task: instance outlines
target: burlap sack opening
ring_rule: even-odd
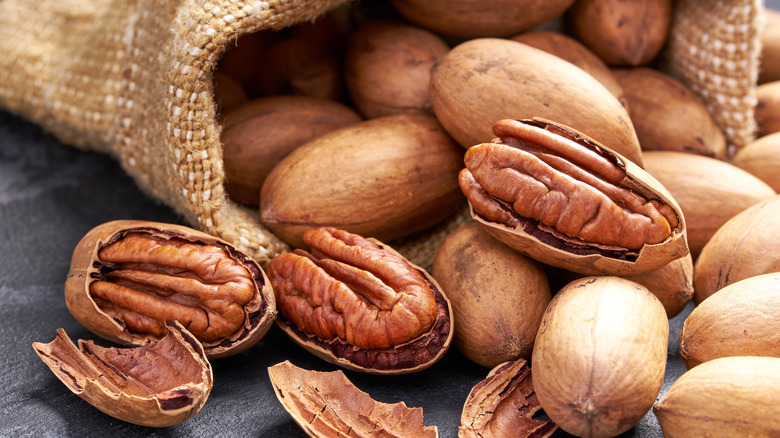
[[[269,29],[278,29],[311,20],[350,1],[346,0],[193,1],[119,0],[1,0],[0,13],[0,106],[41,126],[62,141],[79,148],[112,154],[145,192],[181,213],[192,226],[230,241],[265,265],[273,256],[290,249],[259,222],[259,214],[226,198],[219,127],[213,95],[212,72],[223,53],[243,34]],[[741,147],[754,137],[755,125],[753,119],[763,5],[760,0],[679,0],[676,5],[671,38],[664,56],[666,69],[687,84],[705,100],[733,148]],[[468,220],[464,209],[440,227],[398,243],[399,250],[419,266],[430,267],[437,245],[448,231]]]

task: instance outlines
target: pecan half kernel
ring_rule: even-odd
[[[474,146],[467,151],[464,161],[466,168],[459,173],[459,184],[469,202],[472,218],[497,239],[519,252],[546,264],[587,275],[634,275],[658,269],[689,253],[685,220],[679,206],[670,193],[650,174],[612,150],[572,128],[539,118],[521,120],[501,120],[494,125],[494,133],[499,136],[491,142]]]
[[[367,349],[391,347],[411,340],[430,329],[436,317],[436,304],[433,292],[421,274],[402,258],[383,250],[375,244],[357,235],[334,229],[322,228],[304,235],[305,242],[312,247],[312,253],[301,250],[277,256],[269,265],[269,277],[276,291],[280,310],[284,316],[302,330],[324,340],[340,339],[359,348]]]
[[[644,245],[660,243],[667,239],[678,224],[678,217],[671,208],[655,199],[648,199],[625,185],[625,170],[598,153],[566,138],[566,132],[559,127],[526,121],[501,120],[494,127],[494,132],[500,137],[496,142],[477,145],[468,150],[465,159],[466,167],[461,176],[461,186],[476,212],[492,220],[515,226],[521,221],[517,217],[534,219],[545,229],[566,239],[638,250]],[[551,141],[539,131],[529,130],[526,126],[536,126],[559,135],[560,141]]]
[[[304,240],[312,251],[297,250],[277,256],[268,265],[268,276],[275,292],[279,310],[284,319],[278,321],[289,335],[306,348],[316,350],[324,358],[355,369],[400,370],[429,365],[439,358],[447,348],[452,336],[449,304],[433,279],[390,248],[377,241],[330,227],[318,227],[305,232]]]

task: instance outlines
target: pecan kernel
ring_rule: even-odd
[[[327,341],[337,338],[358,348],[365,349],[391,348],[409,341],[430,330],[437,316],[437,306],[433,292],[421,274],[404,259],[383,249],[371,241],[360,236],[331,228],[317,228],[304,234],[304,240],[312,249],[311,253],[300,250],[278,256],[269,263],[268,276],[277,295],[278,305],[282,314],[302,331]]]
[[[164,239],[142,233],[129,233],[119,240],[110,242],[99,250],[96,271],[92,275],[95,280],[90,285],[90,293],[100,308],[113,317],[124,322],[129,330],[141,333],[151,333],[158,337],[165,335],[165,320],[178,320],[203,342],[210,342],[230,335],[240,328],[244,320],[243,306],[252,299],[254,288],[250,275],[246,269],[230,258],[226,252],[218,247],[206,246],[176,238]]]
[[[592,149],[582,146],[588,141],[560,127],[536,120],[528,121],[503,120],[495,124],[494,132],[501,137],[494,142],[477,145],[468,150],[465,158],[466,168],[460,174],[461,187],[477,213],[493,221],[516,227],[527,218],[540,222],[538,227],[567,240],[638,250],[645,244],[658,244],[669,238],[679,221],[672,208],[635,190],[620,165],[598,154],[598,147],[591,143]]]

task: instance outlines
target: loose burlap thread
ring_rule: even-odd
[[[350,0],[191,1],[181,0],[1,0],[0,5],[0,106],[39,125],[63,142],[82,149],[112,154],[143,191],[179,212],[192,226],[229,241],[263,264],[290,248],[262,225],[258,212],[231,201],[225,193],[220,129],[214,97],[212,74],[222,54],[243,34],[286,27],[310,21]],[[763,6],[760,0],[680,0],[676,4],[670,39],[664,55],[666,69],[702,97],[734,148],[743,147],[755,134],[753,116]],[[448,232],[469,220],[465,207],[438,228],[398,242],[397,249],[416,264],[429,268],[439,243]]]

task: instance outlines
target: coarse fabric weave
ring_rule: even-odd
[[[213,72],[221,56],[242,35],[262,30],[277,29],[312,20],[336,7],[348,4],[348,0],[191,1],[183,0],[0,0],[0,106],[43,127],[63,142],[79,148],[112,154],[145,192],[176,210],[194,227],[227,240],[254,257],[261,265],[290,248],[262,225],[258,212],[231,201],[226,195],[217,109],[214,101]],[[676,3],[674,25],[666,55],[669,71],[687,84],[705,100],[732,144],[739,148],[750,139],[755,128],[751,112],[755,97],[762,4],[755,0],[681,0]],[[438,244],[449,231],[469,220],[465,207],[439,228],[398,242],[397,249],[416,264],[430,267]]]

